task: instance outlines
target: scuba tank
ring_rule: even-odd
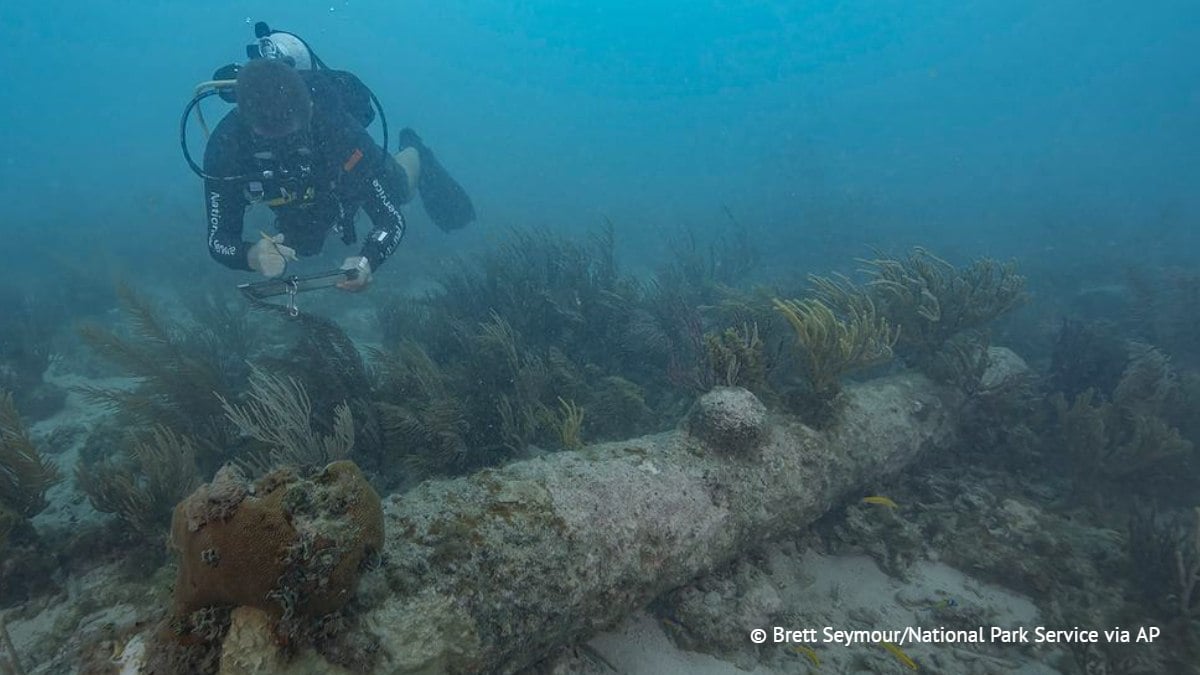
[[[256,41],[246,46],[247,58],[251,60],[262,58],[280,60],[299,70],[315,70],[319,61],[306,42],[294,34],[281,31],[274,31],[264,22],[257,22],[255,26]],[[212,80],[219,82],[235,81],[242,65],[235,63],[231,63],[218,68],[214,73]],[[219,95],[225,102],[236,104],[236,95],[232,87],[220,88]]]
[[[263,58],[283,60],[299,70],[310,70],[325,66],[301,37],[291,33],[273,30],[264,22],[256,22],[255,27],[256,42],[246,46],[247,59]]]

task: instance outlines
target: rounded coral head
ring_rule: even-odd
[[[270,59],[254,59],[239,70],[236,85],[236,98],[239,112],[255,133],[265,137],[276,138],[295,133],[307,126],[312,114],[312,99],[308,86],[297,70],[281,61]]]

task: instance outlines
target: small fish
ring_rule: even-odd
[[[957,607],[958,602],[952,598],[944,598],[930,606],[929,609],[934,610],[938,610]]]
[[[795,653],[807,657],[812,663],[814,667],[820,667],[820,660],[816,651],[812,648],[806,645],[792,645],[791,650]]]
[[[864,497],[861,501],[865,504],[869,504],[881,506],[891,509],[897,509],[898,505],[891,499],[885,496],[870,496]]]
[[[889,652],[903,665],[913,671],[919,670],[917,663],[910,657],[898,646],[890,642],[883,641],[878,643],[882,647]]]
[[[686,627],[678,620],[670,616],[663,616],[658,618],[663,626],[675,629],[683,632],[687,632]]]

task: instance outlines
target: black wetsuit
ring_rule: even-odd
[[[394,250],[404,235],[406,223],[398,207],[408,200],[405,171],[367,134],[361,114],[356,118],[344,101],[346,73],[301,72],[312,93],[313,113],[310,129],[274,143],[253,133],[235,108],[214,129],[204,156],[204,171],[213,176],[255,175],[256,179],[238,182],[205,180],[205,205],[207,214],[209,254],[229,268],[248,270],[247,253],[257,236],[246,242],[242,234],[245,209],[255,202],[267,203],[276,214],[276,228],[285,235],[284,244],[295,249],[300,256],[317,254],[330,231],[338,231],[346,244],[355,242],[354,218],[361,207],[374,224],[360,251],[375,271]],[[273,172],[270,179],[258,180],[265,170]]]

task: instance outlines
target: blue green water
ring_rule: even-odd
[[[0,411],[0,555],[0,608],[27,663],[52,673],[118,653],[123,640],[167,621],[178,560],[164,545],[173,507],[222,467],[293,466],[310,473],[345,451],[384,498],[390,524],[414,485],[532,458],[552,467],[557,453],[674,429],[708,390],[742,386],[764,403],[758,420],[838,434],[850,387],[895,375],[954,404],[944,418],[894,387],[886,410],[918,424],[952,419],[956,443],[888,480],[844,487],[841,502],[808,508],[785,557],[863,555],[899,583],[914,565],[937,561],[1026,597],[1048,623],[1163,625],[1166,636],[1156,649],[1020,654],[1072,674],[1102,663],[1119,672],[1174,672],[1196,662],[1200,605],[1200,560],[1200,272],[1200,3],[1029,0],[604,2],[384,0],[7,2],[0,9]],[[301,293],[299,311],[255,311],[234,286],[257,278],[214,263],[205,247],[210,204],[179,146],[202,158],[205,139],[195,120],[181,133],[181,116],[197,85],[244,55],[257,21],[303,36],[329,66],[354,72],[379,96],[392,131],[413,127],[472,197],[479,220],[460,232],[440,232],[417,201],[403,206],[409,230],[366,294]],[[367,560],[373,580],[340,617],[354,622],[382,601],[459,574],[487,639],[522,647],[507,625],[554,607],[490,601],[506,553],[521,561],[524,531],[484,555],[471,514],[427,528],[436,567],[406,558],[414,531],[388,528],[384,556]],[[681,648],[742,649],[710,614],[735,617],[743,587],[711,606],[721,571],[653,599]],[[276,396],[310,397],[311,410],[258,426],[297,433],[275,447],[237,412],[274,384]],[[348,623],[315,647],[338,663],[372,663],[384,653]],[[750,457],[735,455],[705,479],[717,509]],[[325,271],[358,251],[329,236],[322,253],[289,271]],[[815,335],[844,335],[856,320],[862,342],[841,364]],[[837,581],[825,606],[802,596],[771,619],[841,608]],[[594,617],[562,612],[563,643],[592,637]],[[274,225],[262,206],[249,215],[242,238],[255,242]],[[337,449],[300,459],[298,438],[320,436]],[[850,274],[861,285],[814,288],[808,275]],[[26,431],[46,474],[11,451]],[[967,603],[934,607],[948,621],[977,621]],[[487,524],[508,533],[512,506],[498,501]],[[212,124],[232,108],[211,98],[201,105]],[[651,598],[616,594],[619,613]],[[585,560],[609,560],[607,550],[569,551]],[[766,564],[762,551],[720,564]],[[194,651],[211,657],[220,640],[204,638]],[[215,630],[208,607],[187,618]],[[70,607],[47,628],[45,607]]]
[[[197,181],[181,161],[176,138],[179,114],[194,84],[243,54],[254,20],[299,33],[332,65],[354,71],[378,92],[394,125],[417,128],[475,197],[483,224],[544,224],[559,228],[591,227],[605,214],[634,239],[685,223],[701,228],[725,226],[722,204],[786,249],[861,252],[863,243],[936,243],[1020,254],[1051,245],[1098,257],[1150,227],[1155,235],[1144,255],[1180,256],[1180,244],[1194,248],[1200,149],[1196,131],[1200,75],[1194,50],[1200,36],[1200,7],[1190,2],[809,2],[467,2],[143,2],[87,4],[54,1],[6,3],[0,15],[0,196],[7,240],[38,243],[79,234],[88,247],[129,245],[127,240],[168,237],[180,255],[201,254],[202,207]]]

